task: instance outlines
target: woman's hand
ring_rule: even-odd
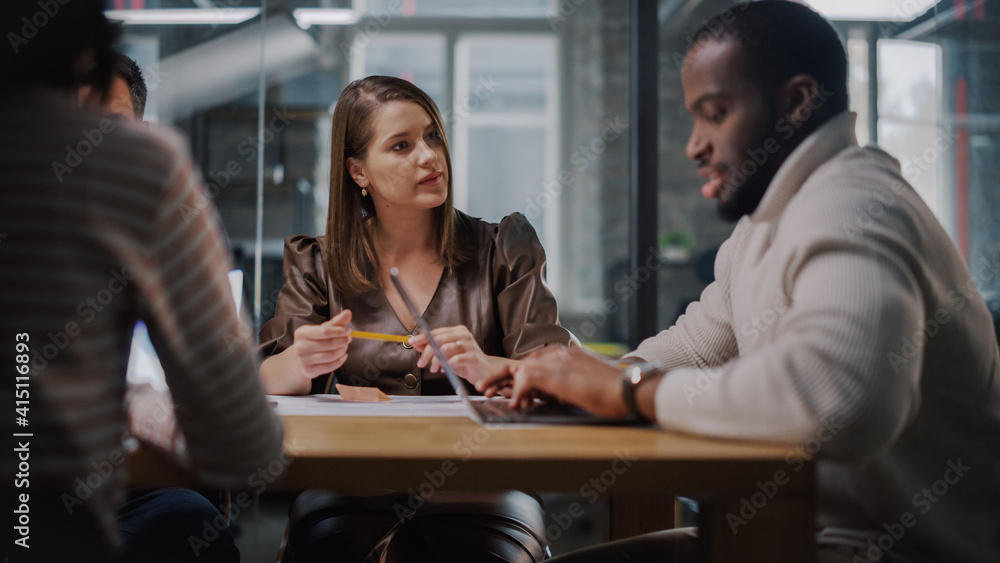
[[[456,373],[475,385],[485,378],[501,373],[506,374],[518,362],[506,358],[489,356],[483,352],[466,326],[457,326],[434,329],[431,332],[449,363]],[[410,338],[410,344],[422,354],[416,364],[422,368],[429,365],[430,371],[434,373],[444,371],[429,344],[425,335],[421,334]]]
[[[308,325],[297,328],[293,335],[293,344],[278,354],[265,358],[260,367],[260,378],[266,393],[280,395],[301,395],[310,393],[313,379],[319,376],[327,374],[341,367],[347,359],[347,348],[351,341],[349,326],[352,314],[349,310],[344,310],[333,318],[319,325]]]
[[[347,359],[347,350],[351,341],[349,325],[352,315],[351,310],[344,310],[333,318],[319,325],[310,325],[302,326],[295,330],[293,346],[298,373],[303,377],[310,380],[318,376],[327,374],[341,367]]]

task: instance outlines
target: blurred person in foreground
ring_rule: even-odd
[[[878,148],[857,146],[854,114],[848,111],[845,51],[831,24],[807,7],[792,2],[764,1],[735,6],[705,24],[688,50],[682,74],[685,104],[695,120],[686,151],[706,180],[701,194],[716,199],[721,216],[739,223],[716,257],[716,278],[674,326],[643,342],[629,357],[642,362],[622,370],[576,350],[544,349],[513,370],[512,402],[521,406],[540,391],[613,419],[632,414],[655,420],[663,429],[722,438],[787,443],[791,459],[811,440],[822,444],[817,454],[817,561],[1000,562],[1000,360],[989,313],[961,256],[930,210],[901,175],[898,161]],[[691,533],[668,531],[568,555],[558,561],[690,560]],[[506,382],[500,374],[479,383],[481,391]],[[735,534],[750,522],[728,519]],[[760,554],[745,554],[745,560],[761,560]]]
[[[137,127],[77,108],[77,92],[85,82],[106,93],[115,56],[110,48],[117,30],[105,20],[98,0],[75,0],[69,3],[10,0],[0,6],[0,27],[9,43],[0,53],[0,132],[0,334],[0,362],[18,372],[0,381],[0,402],[10,406],[23,399],[24,413],[4,419],[8,450],[25,453],[3,457],[5,506],[24,507],[26,526],[10,529],[3,554],[10,561],[115,560],[120,540],[115,518],[125,477],[125,370],[132,327],[143,319],[164,368],[174,404],[162,420],[175,420],[182,432],[154,445],[174,454],[208,484],[245,487],[249,476],[283,458],[280,424],[264,398],[248,341],[224,337],[240,333],[225,268],[225,253],[210,213],[184,214],[180,210],[210,207],[180,139],[152,135]],[[31,467],[28,475],[16,480],[23,460]],[[140,432],[149,425],[142,419],[133,426]],[[192,552],[201,544],[184,538]]]
[[[118,513],[118,525],[121,542],[118,555],[119,563],[145,563],[151,561],[237,563],[241,558],[228,522],[217,520],[224,503],[216,508],[208,497],[192,489],[172,487],[152,489],[127,489]],[[83,106],[148,129],[149,123],[144,118],[148,89],[142,71],[134,60],[116,51],[113,55],[111,82],[108,88],[87,84],[78,90],[78,100]],[[177,457],[183,444],[177,437],[176,421],[170,414],[172,404],[167,394],[157,390],[156,381],[149,381],[150,374],[128,372],[126,392],[130,428],[146,440],[160,445],[169,450],[171,456]],[[135,330],[146,334],[145,323],[139,322]],[[216,531],[205,534],[206,523]],[[220,231],[226,239],[220,221]]]

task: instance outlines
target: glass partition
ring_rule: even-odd
[[[373,74],[389,74],[412,81],[430,94],[442,111],[452,148],[457,207],[493,223],[516,211],[531,221],[548,254],[548,281],[559,302],[561,321],[587,343],[624,343],[631,339],[627,305],[632,297],[628,238],[629,118],[628,3],[600,0],[586,2],[453,0],[115,0],[111,17],[126,20],[121,49],[139,62],[150,88],[147,116],[154,128],[171,127],[184,135],[207,182],[206,192],[217,207],[237,265],[246,270],[247,292],[255,304],[257,326],[271,318],[282,283],[283,238],[295,234],[322,234],[325,230],[329,192],[329,138],[333,105],[350,80]],[[556,553],[600,541],[608,525],[598,503],[578,520],[580,530],[560,530],[552,546]],[[242,545],[270,541],[268,533],[238,538]],[[575,498],[546,497],[552,511]],[[271,549],[257,546],[245,549],[246,559]],[[621,344],[600,349],[620,353]]]
[[[548,280],[559,301],[563,322],[586,341],[628,341],[629,325],[625,308],[607,301],[622,297],[612,289],[627,268],[627,7],[614,2],[561,3],[545,0],[509,2],[372,0],[362,3],[296,0],[264,2],[171,0],[119,2],[112,16],[126,20],[122,50],[136,58],[150,82],[149,118],[155,125],[179,128],[191,145],[240,265],[255,279],[256,233],[262,231],[260,281],[249,289],[257,298],[261,324],[270,318],[281,282],[282,238],[292,234],[323,234],[328,200],[329,124],[335,99],[350,80],[372,74],[390,74],[412,81],[430,94],[444,114],[453,152],[455,200],[459,209],[494,222],[515,211],[528,216],[548,254]],[[182,12],[200,12],[203,24],[177,17]],[[257,184],[264,191],[261,221],[257,217]],[[141,16],[163,18],[155,25],[139,23]]]

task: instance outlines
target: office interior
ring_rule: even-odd
[[[352,79],[384,73],[413,81],[432,96],[443,113],[452,152],[456,207],[494,223],[512,212],[523,212],[537,230],[548,256],[548,282],[559,302],[561,322],[593,348],[612,355],[630,349],[642,338],[671,325],[712,279],[714,253],[734,228],[717,217],[714,202],[702,199],[696,167],[683,153],[692,121],[684,109],[679,67],[697,25],[734,3],[726,0],[113,0],[109,16],[124,21],[121,49],[142,67],[150,92],[145,116],[153,126],[178,129],[189,143],[232,244],[237,265],[245,270],[247,303],[257,329],[272,316],[281,283],[283,237],[294,234],[323,234],[328,198],[330,120],[335,99]],[[1000,331],[1000,191],[994,187],[1000,168],[1000,0],[805,1],[834,21],[849,53],[851,109],[858,113],[857,136],[861,144],[877,144],[900,160],[903,173],[943,224],[964,257]],[[246,561],[274,550],[283,528],[283,498],[265,498],[234,525]],[[597,510],[552,545],[557,552],[601,541],[605,517]]]

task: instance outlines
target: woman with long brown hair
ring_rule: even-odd
[[[411,336],[418,325],[390,281],[389,270],[396,267],[417,305],[456,372],[471,385],[509,368],[528,352],[550,343],[569,344],[574,338],[558,324],[555,299],[544,283],[545,255],[534,231],[523,215],[514,214],[493,225],[454,210],[450,156],[440,113],[431,99],[415,85],[395,77],[373,76],[350,83],[338,99],[333,118],[329,215],[325,237],[293,236],[286,239],[283,286],[273,319],[262,328],[260,349],[266,358],[259,371],[266,390],[273,394],[328,393],[331,381],[349,385],[374,386],[391,395],[437,395],[454,393],[421,334],[404,343],[350,339],[350,329]],[[536,497],[518,492],[489,495],[437,493],[420,510],[401,519],[393,509],[401,495],[346,498],[316,491],[302,494],[293,507],[289,543],[296,561],[322,559],[407,561],[540,560],[546,544],[541,507]]]

